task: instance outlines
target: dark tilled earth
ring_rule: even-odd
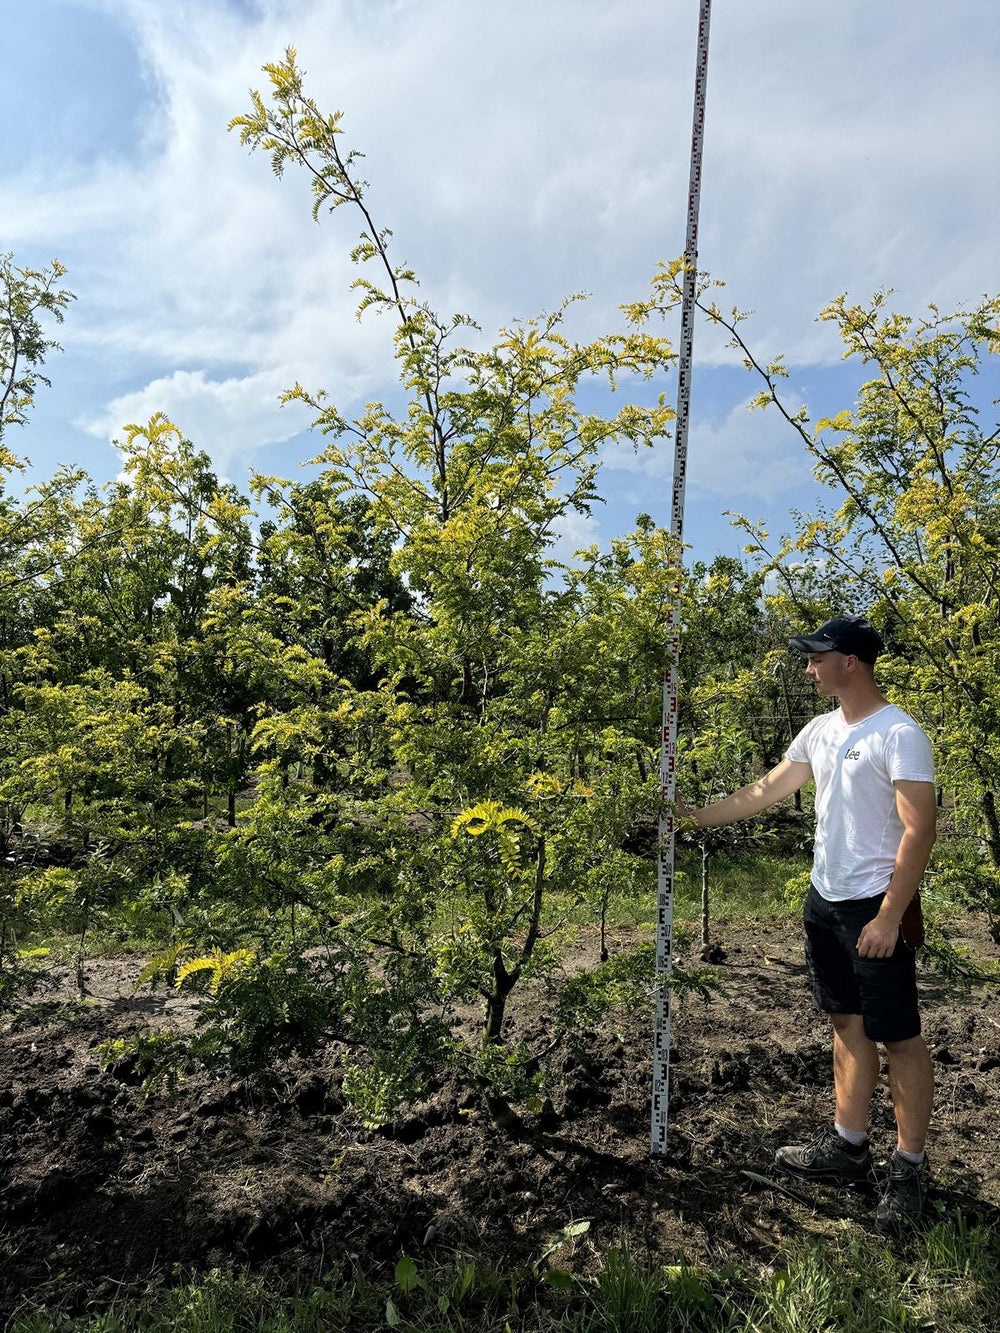
[[[93,959],[88,974],[96,1004],[28,1010],[0,1032],[0,1315],[36,1301],[76,1311],[99,1307],[172,1275],[220,1265],[250,1265],[280,1288],[312,1287],[328,1268],[354,1263],[373,1271],[405,1254],[446,1259],[458,1254],[510,1263],[532,1263],[567,1223],[588,1219],[590,1229],[559,1252],[558,1262],[584,1270],[598,1251],[628,1236],[633,1248],[667,1262],[768,1264],[788,1237],[870,1231],[874,1195],[783,1183],[770,1166],[776,1146],[802,1136],[831,1115],[827,1022],[810,1009],[797,929],[781,922],[723,930],[727,956],[719,968],[726,992],[707,1006],[691,1000],[675,1016],[668,1157],[649,1159],[650,1014],[614,1014],[565,1058],[552,1099],[559,1119],[553,1129],[530,1126],[516,1138],[494,1130],[472,1086],[454,1075],[405,1118],[381,1132],[363,1128],[342,1099],[336,1047],[311,1064],[291,1062],[276,1070],[269,1090],[203,1077],[185,1082],[175,1096],[141,1100],[134,1076],[102,1071],[93,1048],[109,1038],[189,1018],[191,1002],[132,994],[139,960]],[[964,999],[932,975],[924,976],[925,1026],[939,1080],[930,1152],[939,1207],[961,1209],[970,1221],[1000,1222],[1000,992],[983,988]],[[874,1106],[874,1147],[887,1154],[892,1141],[890,1105],[883,1090]],[[544,1003],[528,994],[515,1017],[524,1035],[545,1031]],[[584,936],[566,955],[569,968],[596,962],[595,940]],[[995,953],[973,922],[965,929],[978,954]],[[620,931],[614,950],[629,949],[640,933]]]

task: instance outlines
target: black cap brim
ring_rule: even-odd
[[[809,638],[802,636],[798,636],[788,639],[789,646],[803,654],[834,652],[834,645],[828,640],[816,638]]]

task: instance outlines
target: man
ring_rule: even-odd
[[[775,1164],[800,1178],[855,1184],[870,1178],[872,1162],[867,1133],[869,1103],[880,1075],[878,1044],[886,1049],[898,1140],[877,1214],[877,1230],[888,1235],[921,1215],[927,1193],[924,1143],[933,1100],[933,1072],[929,1053],[919,1031],[914,952],[902,938],[901,921],[918,888],[935,838],[936,805],[932,753],[927,736],[910,716],[884,699],[874,680],[874,664],[884,645],[874,628],[860,616],[839,616],[823,624],[814,634],[790,639],[790,645],[807,656],[806,672],[820,697],[837,697],[840,707],[814,718],[793,740],[784,760],[758,781],[687,816],[699,827],[718,826],[754,815],[793,793],[812,777],[816,783],[816,828],[812,885],[804,909],[807,960],[815,1004],[832,1020],[835,1118],[807,1144],[779,1148]]]

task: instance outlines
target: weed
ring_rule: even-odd
[[[102,1315],[77,1318],[40,1309],[24,1312],[8,1325],[9,1333],[267,1333],[371,1333],[388,1328],[414,1333],[926,1333],[981,1333],[1000,1326],[1000,1240],[993,1231],[973,1226],[957,1214],[944,1218],[917,1240],[906,1257],[868,1239],[792,1246],[784,1256],[784,1267],[761,1274],[725,1269],[713,1272],[684,1265],[657,1266],[633,1254],[627,1241],[603,1254],[600,1271],[590,1279],[545,1266],[549,1254],[586,1233],[584,1223],[568,1224],[533,1267],[504,1270],[461,1257],[443,1264],[402,1255],[391,1273],[377,1280],[356,1272],[328,1273],[325,1284],[291,1297],[276,1295],[257,1276],[213,1270],[181,1286],[154,1289],[140,1300],[116,1303]]]

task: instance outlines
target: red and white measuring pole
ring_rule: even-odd
[[[701,0],[700,7],[683,284],[672,502],[671,529],[680,559],[685,499],[698,244],[698,225],[705,116],[711,0]],[[665,1156],[669,1100],[669,1063],[671,1020],[670,974],[672,967],[672,950],[675,873],[675,816],[668,812],[660,817],[658,835],[658,898],[656,948],[656,972],[662,983],[656,988],[653,1051],[653,1080],[651,1130],[651,1155]],[[664,677],[660,785],[662,798],[672,806],[676,792],[676,779],[680,630],[679,590],[668,614],[667,665]]]

